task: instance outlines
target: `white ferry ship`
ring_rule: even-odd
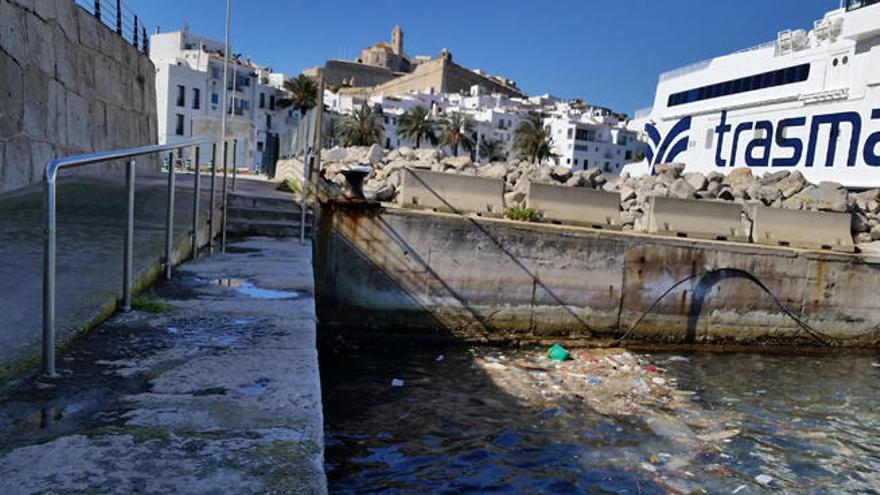
[[[829,12],[808,31],[801,29],[781,31],[776,40],[759,46],[684,67],[661,75],[652,110],[637,114],[633,124],[643,132],[649,148],[644,161],[625,167],[632,174],[652,173],[656,164],[677,162],[686,164],[689,171],[728,173],[733,167],[751,167],[756,174],[797,169],[811,182],[834,181],[852,188],[880,187],[880,0],[847,0],[840,9]]]

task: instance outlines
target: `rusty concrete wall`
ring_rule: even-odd
[[[316,277],[322,323],[344,325],[348,330],[425,337],[508,342],[613,338],[628,330],[662,293],[684,278],[696,276],[669,293],[632,333],[633,340],[676,343],[740,343],[817,344],[816,340],[794,322],[755,283],[733,271],[704,276],[706,270],[725,268],[741,269],[763,282],[787,309],[824,334],[847,339],[875,329],[880,321],[880,299],[870,296],[880,281],[880,270],[851,255],[644,235],[394,209],[363,209],[336,205],[323,208],[317,239]],[[842,345],[874,343],[878,335],[875,330],[864,338],[835,343]]]

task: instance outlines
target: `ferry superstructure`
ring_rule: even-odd
[[[642,130],[649,149],[643,162],[630,165],[624,169],[634,174],[652,173],[656,164],[677,162],[686,164],[689,171],[727,173],[735,167],[751,167],[756,175],[781,170],[799,170],[811,182],[834,181],[853,188],[880,187],[880,0],[848,0],[841,8],[829,12],[808,31],[802,29],[781,31],[775,41],[661,74],[657,88],[654,105],[650,112],[640,112],[631,124]]]

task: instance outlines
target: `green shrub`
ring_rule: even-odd
[[[160,314],[169,312],[173,309],[169,304],[159,299],[141,295],[134,298],[131,305],[133,310],[135,310],[153,314]]]
[[[511,220],[520,221],[537,221],[537,212],[532,208],[528,208],[523,205],[517,205],[507,209],[505,213],[505,217]]]
[[[302,196],[302,185],[301,181],[291,179],[287,179],[277,185],[276,190],[293,193],[295,197],[299,200]],[[307,188],[307,196],[309,200],[313,199],[313,189],[310,184]]]

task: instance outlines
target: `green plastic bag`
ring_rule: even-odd
[[[569,353],[567,350],[557,343],[556,343],[547,350],[547,356],[551,359],[557,361],[564,361],[569,359]]]

